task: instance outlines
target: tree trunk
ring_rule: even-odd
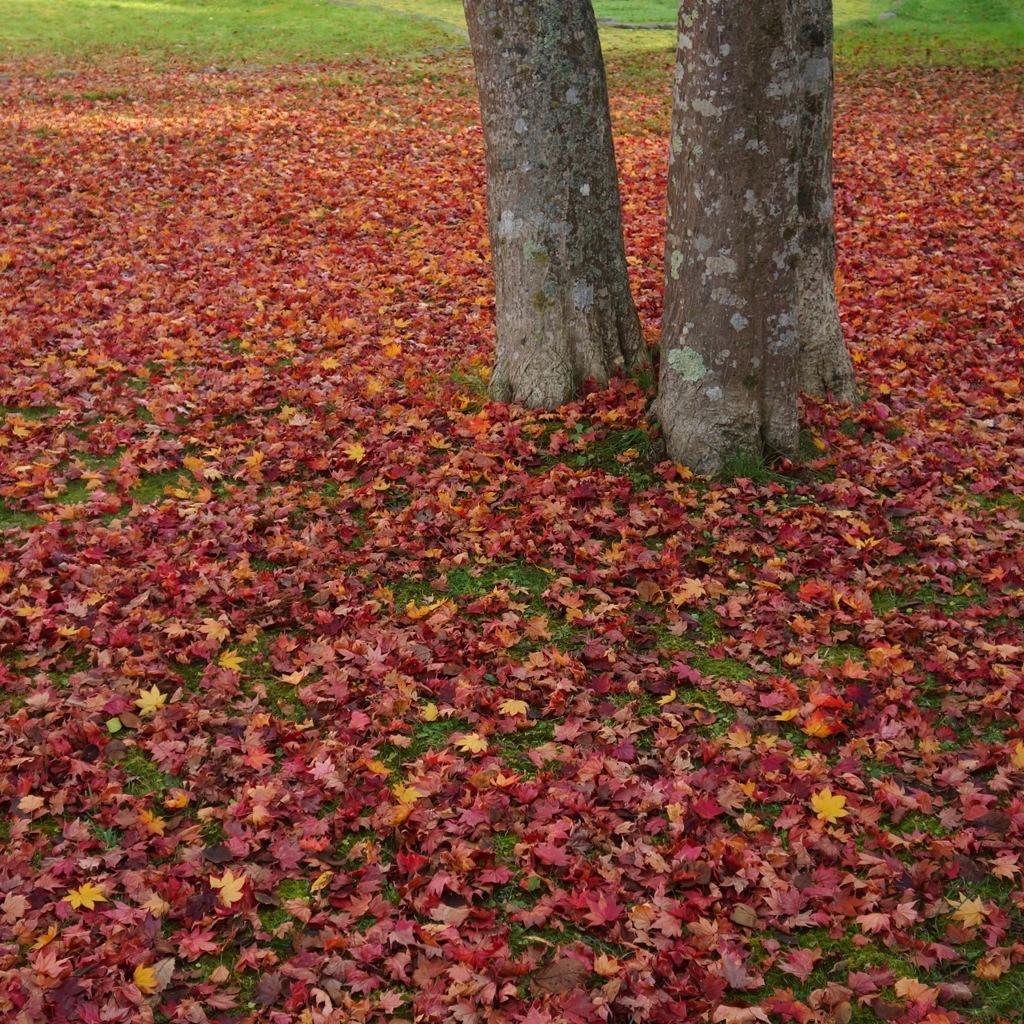
[[[791,0],[681,0],[669,168],[665,298],[657,411],[670,457],[703,474],[715,473],[732,455],[793,451],[798,441],[797,165],[798,123],[793,111],[799,95]]]
[[[487,162],[488,214],[497,311],[497,357],[490,390],[494,399],[550,409],[573,399],[586,378],[604,384],[616,368],[644,362],[649,358],[629,288],[622,232],[620,203],[603,61],[594,13],[588,0],[464,0],[481,106]]]
[[[832,164],[833,119],[833,23],[832,0],[797,0],[797,50],[801,64],[803,98],[800,129],[800,177],[798,199],[801,222],[798,280],[800,340],[800,386],[807,393],[846,404],[856,404],[858,399],[852,363],[843,337],[835,291],[836,264]]]

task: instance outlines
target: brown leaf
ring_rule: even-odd
[[[272,972],[262,976],[257,984],[255,1002],[258,1007],[266,1007],[274,1004],[281,994],[283,978],[279,972]]]
[[[133,729],[138,729],[142,724],[142,719],[135,713],[128,711],[121,711],[118,716],[123,726]]]
[[[944,982],[937,985],[943,1004],[968,1004],[974,999],[974,993],[970,985],[963,982]]]
[[[903,1015],[904,1009],[901,1005],[881,1000],[875,1000],[871,1005],[871,1009],[880,1020],[887,1021],[892,1021],[897,1019]]]
[[[712,1018],[714,1024],[752,1024],[752,1022],[769,1022],[769,1017],[765,1011],[757,1007],[750,1007],[722,1005],[716,1009]]]
[[[636,593],[641,602],[653,604],[664,602],[664,596],[660,587],[655,583],[649,580],[643,580],[636,586]]]
[[[963,855],[957,854],[953,859],[959,870],[959,878],[968,883],[979,883],[986,880],[989,876],[988,870],[981,864],[977,861],[969,857]]]
[[[108,742],[104,748],[103,752],[105,757],[112,762],[117,762],[121,760],[126,756],[127,750],[127,746],[121,739],[113,739]]]
[[[567,957],[560,957],[539,970],[533,975],[533,979],[540,988],[553,993],[563,993],[579,987],[590,971],[577,960]]]
[[[750,906],[743,904],[736,906],[730,916],[730,920],[744,928],[757,928],[760,922],[757,914]]]
[[[154,995],[163,992],[169,985],[173,977],[176,966],[176,957],[167,957],[158,961],[152,965],[152,970],[156,980],[157,986],[154,990]]]
[[[236,859],[230,851],[224,844],[218,844],[203,850],[203,857],[210,862],[216,864],[224,864]]]
[[[1002,837],[1007,835],[1011,830],[1013,823],[1012,817],[1008,813],[997,811],[991,811],[982,815],[971,823],[976,829]]]

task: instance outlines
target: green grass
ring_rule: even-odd
[[[1024,0],[835,0],[836,49],[839,58],[849,58],[856,63],[894,63],[904,60],[932,63],[1018,61],[1024,48]],[[891,11],[896,17],[879,17]]]
[[[341,61],[352,55],[411,56],[467,46],[461,0],[383,0],[336,3],[325,0],[39,0],[0,0],[0,63],[34,57],[70,66],[91,62],[102,55],[135,55],[149,62],[196,66]],[[1024,0],[835,0],[837,55],[858,63],[904,60],[1010,60],[1024,49]],[[675,23],[677,0],[595,0],[596,16],[634,24]],[[675,46],[674,31],[602,28],[604,50],[617,56],[661,51],[667,58]],[[119,99],[118,89],[92,94],[101,99]],[[890,10],[897,16],[879,19]]]
[[[370,51],[383,55],[415,54],[462,43],[462,37],[429,16],[398,16],[372,3],[330,3],[325,0],[149,0],[59,0],[0,0],[0,58],[33,55],[64,59],[70,63],[91,60],[103,54],[137,55],[147,60],[168,60],[189,64],[313,61],[331,61]],[[419,4],[424,13],[431,5]]]
[[[125,790],[136,795],[161,794],[177,781],[174,777],[167,775],[152,762],[139,747],[131,747],[119,766],[126,777]]]
[[[11,529],[23,529],[38,525],[43,522],[42,518],[35,513],[19,511],[10,507],[6,502],[0,499],[0,531]]]

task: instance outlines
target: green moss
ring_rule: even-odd
[[[149,759],[141,748],[134,746],[129,748],[118,767],[126,777],[125,791],[137,795],[160,794],[179,782],[175,777],[166,774]]]
[[[757,451],[743,450],[727,456],[715,478],[723,482],[731,482],[742,479],[749,479],[755,484],[765,484],[771,481],[774,477],[770,462],[764,453]]]
[[[492,743],[499,752],[506,767],[526,777],[531,778],[537,775],[537,767],[530,757],[528,752],[552,741],[554,734],[555,722],[544,720],[529,728],[520,729],[513,733],[503,734],[496,733],[491,736]]]
[[[59,408],[55,406],[24,406],[26,407],[0,405],[0,420],[5,420],[9,417],[19,417],[25,420],[38,421],[55,415],[59,412]]]
[[[840,643],[833,646],[819,648],[819,655],[822,661],[830,665],[842,665],[848,660],[855,662],[862,662],[866,654],[863,649],[855,645],[847,643]]]
[[[378,754],[383,762],[393,770],[414,762],[430,750],[439,750],[448,745],[453,733],[473,731],[466,721],[456,718],[438,719],[431,722],[419,722],[415,725],[410,745],[404,748],[386,744],[379,748]]]
[[[88,501],[90,492],[86,481],[82,480],[76,480],[67,484],[57,500],[62,504],[80,504]]]
[[[172,670],[181,680],[185,688],[191,692],[195,693],[200,691],[205,669],[205,664],[176,663],[171,666]]]
[[[116,849],[121,843],[123,836],[123,830],[112,826],[105,827],[94,821],[90,821],[89,826],[90,832],[104,845],[105,849],[110,850]]]
[[[305,879],[283,879],[279,884],[277,888],[277,895],[283,901],[301,898],[302,899],[308,898],[311,893],[311,883]]]
[[[166,492],[168,488],[181,486],[180,480],[183,476],[191,484],[191,479],[180,470],[166,470],[161,472],[141,474],[138,481],[131,491],[131,496],[133,500],[142,504],[151,504],[162,500],[167,496]]]
[[[655,485],[657,481],[653,474],[653,468],[665,458],[661,442],[653,438],[649,431],[638,428],[604,431],[588,442],[586,436],[594,427],[581,421],[577,424],[571,437],[576,450],[562,452],[557,456],[545,460],[541,468],[547,470],[559,463],[578,471],[602,472],[612,476],[627,476],[635,490],[643,490]]]
[[[379,841],[375,832],[368,830],[364,830],[351,833],[345,837],[337,847],[337,852],[338,856],[346,860],[350,859],[353,848],[362,843],[370,843],[376,846]]]
[[[941,837],[953,834],[949,829],[945,828],[937,818],[914,811],[907,814],[899,823],[892,826],[892,831],[902,835],[908,835],[917,832],[923,832],[935,837]]]
[[[713,658],[698,654],[690,662],[691,667],[696,668],[703,676],[716,677],[736,681],[746,680],[753,675],[753,670],[747,665],[732,658]]]
[[[205,846],[213,846],[222,842],[225,837],[225,834],[222,821],[216,818],[209,818],[203,824],[200,830],[200,836]]]
[[[510,867],[517,867],[519,862],[515,855],[515,847],[519,842],[519,838],[514,832],[494,832],[491,836],[493,852],[495,860]]]
[[[18,511],[11,508],[4,500],[0,499],[0,530],[29,528],[40,525],[44,522],[43,518],[35,513]]]

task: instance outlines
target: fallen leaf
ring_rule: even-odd
[[[244,665],[244,660],[238,654],[236,650],[227,650],[223,652],[218,660],[218,665],[223,669],[236,672],[241,671]]]
[[[247,879],[244,874],[237,876],[233,875],[231,869],[227,869],[221,877],[213,877],[209,879],[211,887],[217,891],[218,901],[224,906],[230,908],[236,903],[242,900]]]
[[[849,812],[845,810],[846,798],[841,794],[833,794],[831,789],[827,787],[811,796],[811,807],[815,812],[818,819],[834,824],[842,817],[846,817]]]
[[[533,981],[543,990],[554,993],[563,993],[571,991],[581,986],[589,973],[588,969],[580,961],[567,957],[558,957],[532,975]]]
[[[461,737],[456,741],[455,746],[462,751],[474,753],[481,753],[487,751],[489,744],[485,738],[476,733],[472,733]]]
[[[89,910],[94,909],[99,903],[108,901],[101,889],[90,882],[85,882],[79,888],[68,891],[63,900],[69,902],[74,909],[83,908]]]
[[[143,995],[152,995],[159,991],[160,987],[159,980],[155,972],[151,966],[140,964],[135,967],[133,974],[133,982]]]
[[[140,696],[135,702],[136,706],[140,709],[140,714],[144,716],[149,716],[154,714],[166,705],[167,701],[167,696],[161,692],[157,686],[153,685],[149,690],[139,690]]]

